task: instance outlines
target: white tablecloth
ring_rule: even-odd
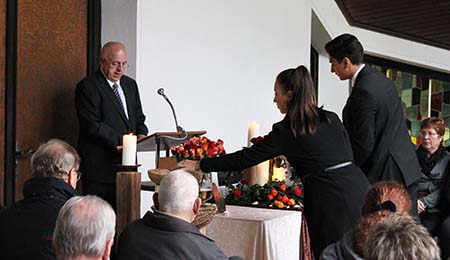
[[[280,210],[233,206],[227,206],[228,215],[223,214],[219,214],[215,216],[210,224],[206,228],[206,233],[208,237],[212,238],[227,256],[240,256],[247,260],[250,259],[267,260],[271,259],[278,260],[299,260],[300,233],[301,229],[301,211]]]

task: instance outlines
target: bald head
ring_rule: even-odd
[[[127,61],[127,54],[125,46],[119,42],[108,42],[102,47],[100,59],[100,68],[103,73],[107,79],[113,82],[118,82],[123,75],[127,66],[128,66]]]
[[[197,181],[193,175],[189,173],[184,170],[176,170],[171,172],[162,179],[160,186],[159,197],[158,195],[159,209],[163,212],[175,215],[180,214],[188,213],[192,212],[193,206],[198,196],[199,187]]]
[[[120,50],[124,50],[126,53],[126,49],[125,47],[122,43],[118,42],[110,41],[112,42],[108,42],[102,47],[101,52],[100,60],[106,60],[111,59],[111,54],[112,54]]]

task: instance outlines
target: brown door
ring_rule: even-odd
[[[75,146],[77,137],[77,122],[74,104],[74,90],[76,83],[85,76],[87,69],[87,0],[46,0],[40,1],[22,0],[17,2],[17,44],[16,127],[16,147],[18,151],[36,150],[39,144],[51,138],[60,138]],[[30,156],[22,158],[17,158],[15,200],[22,199],[23,183],[31,177]]]

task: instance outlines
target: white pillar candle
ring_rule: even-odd
[[[123,135],[123,140],[122,161],[122,165],[129,166],[136,165],[136,158],[137,140],[137,136],[132,134],[127,134],[129,135]]]
[[[257,184],[261,185],[262,186],[268,182],[269,168],[270,163],[269,160],[267,160],[257,165]]]
[[[260,128],[259,124],[255,123],[256,122],[252,122],[248,124],[248,141],[247,145],[249,148],[252,144],[250,140],[255,137],[257,137],[259,136],[259,132]]]
[[[258,184],[258,185],[262,186],[268,182],[269,168],[270,163],[269,160],[261,163],[252,167],[251,166],[250,185]]]

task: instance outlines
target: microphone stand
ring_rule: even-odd
[[[185,135],[183,136],[178,138],[170,136],[161,136],[159,137],[169,138],[167,139],[177,140],[181,141],[187,139],[188,135],[184,129],[184,128],[179,125],[177,119],[174,107],[173,106],[168,97],[165,95],[164,90],[165,89],[161,88],[156,92],[160,95],[165,99],[171,108],[172,112],[176,127],[177,132],[180,132]],[[160,140],[156,140],[157,142]]]

